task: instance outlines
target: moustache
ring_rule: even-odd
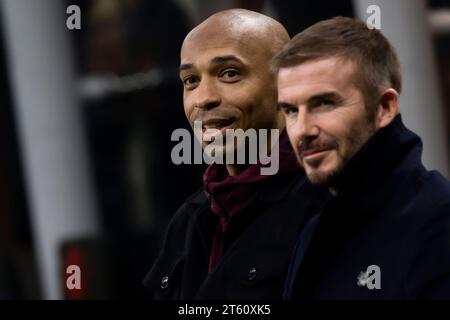
[[[335,139],[331,138],[327,138],[317,139],[317,138],[313,140],[307,140],[309,139],[304,140],[299,143],[298,152],[301,158],[310,154],[311,154],[322,151],[333,149],[337,149],[338,145],[337,141]]]
[[[195,117],[191,118],[192,123],[196,121],[201,121],[203,122],[208,119],[212,119],[216,118],[221,119],[228,119],[235,118],[236,115],[222,110],[214,110],[216,109],[210,110],[203,110],[203,109],[198,111],[195,115]]]

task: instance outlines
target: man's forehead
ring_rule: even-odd
[[[252,44],[235,39],[229,39],[219,39],[216,41],[193,43],[195,42],[185,43],[181,51],[180,58],[181,64],[194,64],[198,61],[209,62],[218,62],[212,59],[217,57],[234,56],[243,62],[247,61],[259,54],[252,48]]]
[[[308,99],[312,96],[333,92],[349,92],[357,88],[355,81],[355,72],[357,72],[356,63],[340,59],[330,58],[325,59],[308,61],[298,65],[280,69],[278,74],[277,81],[279,92],[280,101],[294,99],[301,101]]]
[[[246,50],[252,46],[256,39],[253,37],[243,34],[244,33],[227,34],[223,32],[209,32],[205,31],[197,34],[193,36],[187,37],[184,42],[181,49],[181,55],[186,55],[193,51],[200,51],[214,49],[225,49],[242,50]]]
[[[333,57],[327,58],[316,60],[307,61],[300,64],[285,68],[280,68],[278,75],[278,84],[288,84],[291,82],[299,82],[307,84],[320,83],[326,83],[330,82],[334,83],[347,82],[354,78],[356,72],[358,71],[355,63],[351,61]]]
[[[221,39],[225,38],[238,40],[244,38],[260,33],[267,33],[268,26],[267,17],[260,15],[250,17],[243,15],[238,15],[231,13],[227,14],[223,13],[218,15],[214,15],[209,18],[196,27],[187,35],[185,40],[193,40],[197,38],[202,41],[206,39],[214,39],[218,38]]]
[[[185,39],[181,49],[181,57],[191,54],[192,52],[196,52],[220,48],[225,50],[229,49],[244,54],[250,51],[252,55],[261,54],[273,51],[271,47],[273,45],[267,39],[267,35],[263,34],[261,29],[250,28],[243,26],[239,27],[233,24],[222,24],[212,25],[211,24],[203,25],[191,31]]]

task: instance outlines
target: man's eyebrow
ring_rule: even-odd
[[[210,63],[214,64],[218,64],[231,61],[236,62],[243,64],[243,61],[237,57],[233,55],[226,55],[224,56],[219,56],[215,57],[210,60]]]
[[[233,55],[227,55],[223,56],[218,56],[211,59],[210,62],[212,64],[219,64],[232,61],[234,62],[238,62],[239,63],[244,64],[242,60],[237,57]],[[181,72],[188,69],[194,68],[194,64],[190,63],[185,63],[187,64],[181,64],[179,68],[179,72]]]
[[[194,67],[194,65],[190,63],[186,64],[181,64],[179,68],[179,72],[184,71],[182,70],[190,69]]]
[[[319,102],[323,100],[334,100],[339,101],[342,99],[340,95],[336,92],[322,92],[324,93],[319,93],[312,96],[307,99],[306,103],[309,104],[313,104],[317,102]],[[278,109],[297,108],[297,105],[295,104],[280,101],[276,104]]]
[[[338,93],[334,92],[324,92],[312,96],[308,98],[308,103],[316,102],[322,100],[330,99],[331,100],[340,100],[341,98],[341,97]]]
[[[292,104],[283,102],[279,102],[277,105],[277,109],[280,110],[291,108],[295,108],[298,107]]]

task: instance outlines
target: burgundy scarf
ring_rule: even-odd
[[[258,185],[261,181],[271,179],[275,175],[261,175],[260,172],[262,165],[259,163],[251,165],[239,174],[235,176],[229,176],[225,164],[220,164],[212,163],[206,171],[203,177],[205,192],[207,197],[211,199],[211,210],[218,216],[219,220],[214,236],[210,257],[209,266],[209,273],[215,267],[221,255],[223,239],[228,226],[229,221],[238,210],[252,196]],[[279,136],[279,170],[276,176],[290,174],[299,170],[299,166],[285,130]]]

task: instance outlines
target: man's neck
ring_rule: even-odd
[[[251,165],[247,164],[242,164],[234,165],[226,164],[226,166],[229,176],[235,176],[239,174],[249,167]]]
[[[245,153],[247,157],[246,162],[245,164],[226,164],[226,166],[229,176],[234,176],[239,174],[252,165],[248,163],[249,161],[249,150],[251,149],[247,144],[246,149],[246,153]],[[267,151],[267,155],[269,155],[270,154],[272,149],[272,144],[271,131],[269,128],[266,143]],[[279,130],[278,138],[280,137],[282,132],[283,132],[284,128],[275,128]],[[274,143],[279,143],[279,138],[278,140]],[[259,160],[259,155],[258,157],[258,162]],[[236,158],[235,156],[235,160],[237,160]],[[258,144],[259,146],[259,141]]]

